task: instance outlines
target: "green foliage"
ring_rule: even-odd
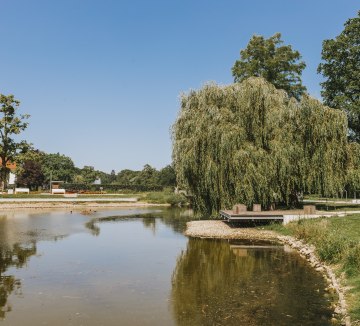
[[[112,170],[109,176],[109,183],[112,183],[116,181],[116,175],[115,170]]]
[[[348,151],[347,170],[346,183],[346,187],[349,193],[360,190],[360,144],[356,143],[350,143],[349,145],[348,143],[348,148],[347,153]]]
[[[117,184],[135,184],[140,171],[135,171],[128,169],[124,169],[117,174],[116,181]]]
[[[175,187],[176,185],[176,176],[174,168],[170,165],[168,165],[160,170],[158,173],[157,178],[157,183],[163,186],[168,187]]]
[[[91,184],[92,183],[98,178],[100,178],[102,182],[103,181],[105,181],[100,177],[106,175],[104,174],[106,173],[99,171],[95,170],[93,167],[89,166],[85,166],[81,169],[75,169],[77,170],[76,174],[73,179],[74,182],[79,183]]]
[[[350,132],[350,136],[353,140],[360,141],[360,48],[360,10],[357,17],[348,20],[345,24],[345,29],[335,39],[325,40],[323,43],[322,58],[324,62],[319,65],[318,71],[327,79],[321,84],[323,88],[322,95],[325,101],[325,104],[338,109],[344,110],[348,116]]]
[[[306,65],[303,61],[298,61],[302,58],[298,51],[293,51],[291,45],[282,45],[281,34],[277,33],[267,39],[262,36],[253,35],[246,48],[240,52],[240,60],[237,60],[232,68],[232,72],[235,82],[241,82],[251,76],[262,77],[273,84],[276,88],[285,90],[289,95],[299,99],[306,89],[301,82],[301,74]]]
[[[7,178],[10,170],[6,166],[7,162],[15,161],[16,156],[21,152],[26,152],[30,146],[25,140],[19,141],[14,139],[14,136],[19,134],[27,128],[28,124],[26,121],[30,116],[28,114],[18,115],[17,112],[20,102],[15,99],[13,95],[8,95],[8,96],[0,94],[0,157],[1,161],[0,176],[1,181],[4,187],[6,187]]]
[[[347,159],[347,123],[346,116],[338,111],[325,107],[318,101],[308,96],[303,96],[299,104],[296,104],[294,120],[292,121],[293,127],[293,133],[296,146],[289,146],[301,155],[297,171],[299,171],[298,178],[304,178],[302,182],[304,191],[308,193],[318,193],[324,196],[334,196],[344,188]]]
[[[236,203],[243,203],[250,206],[254,203],[260,203],[267,208],[273,202],[289,204],[296,203],[298,195],[303,191],[320,193],[328,195],[335,194],[344,188],[346,157],[346,118],[343,113],[323,106],[317,101],[305,95],[299,103],[294,99],[289,100],[285,92],[277,89],[262,78],[252,77],[239,84],[220,87],[216,85],[207,85],[202,89],[182,96],[180,113],[173,127],[173,160],[179,186],[188,190],[194,197],[194,210],[206,215],[217,214],[219,209],[230,208]]]
[[[137,181],[138,184],[144,184],[142,185],[151,184],[156,184],[157,170],[149,165],[150,164],[146,164],[143,169],[138,176]]]
[[[179,194],[175,194],[172,190],[168,189],[163,190],[165,191],[159,192],[153,192],[146,194],[147,195],[142,198],[142,200],[152,203],[163,204],[169,204],[172,206],[182,206],[188,203],[186,199],[183,195]]]
[[[41,163],[33,160],[26,160],[22,166],[22,173],[17,175],[17,178],[16,183],[21,186],[25,186],[30,188],[31,189],[37,189],[38,187],[43,185],[45,178],[44,173],[43,175],[42,167]]]
[[[49,183],[50,179],[54,180],[67,182],[71,182],[76,172],[74,164],[71,158],[61,154],[58,153],[54,154],[45,154],[43,161],[43,172],[45,176],[45,181]]]
[[[152,167],[148,164],[146,164],[142,171],[135,171],[127,169],[120,171],[117,175],[116,180],[116,184],[139,185],[147,186],[158,185],[164,187],[175,187],[176,183],[176,179],[175,172],[172,166],[168,165],[159,171]]]

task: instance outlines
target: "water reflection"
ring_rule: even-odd
[[[284,252],[283,247],[267,247],[260,243],[262,248],[247,246],[240,242],[230,244],[225,241],[220,241],[197,239],[190,239],[187,248],[178,258],[177,265],[172,277],[172,308],[178,325],[330,325],[331,311],[325,307],[330,306],[330,302],[324,297],[324,286],[323,279],[309,268],[306,263],[295,254]]]
[[[89,216],[61,211],[55,212],[8,214],[0,218],[0,316],[4,325],[39,325],[45,321],[49,324],[68,324],[71,317],[74,325],[137,325],[329,325],[330,311],[326,308],[330,302],[324,298],[324,286],[322,278],[316,274],[295,253],[287,252],[280,246],[270,246],[266,243],[231,242],[195,239],[188,239],[182,235],[187,222],[192,218],[192,211],[177,209],[139,209],[135,210],[101,210]],[[42,258],[30,260],[39,250]],[[12,308],[9,301],[13,302],[14,312],[7,314]],[[28,322],[29,313],[33,318]]]
[[[8,296],[15,291],[18,295],[21,291],[21,281],[12,275],[7,275],[8,269],[12,267],[20,268],[24,266],[27,262],[30,257],[36,254],[36,243],[31,243],[26,246],[18,244],[14,244],[13,248],[8,248],[2,244],[0,246],[0,318],[4,318],[7,312],[11,311],[11,306],[8,302]]]
[[[165,208],[162,210],[155,209],[153,210],[135,211],[121,214],[108,216],[90,216],[91,219],[85,223],[86,228],[90,230],[93,235],[98,236],[100,233],[100,228],[98,224],[110,222],[118,222],[132,220],[137,219],[141,219],[143,224],[146,229],[150,229],[154,235],[156,235],[157,229],[158,224],[160,223],[165,225],[171,229],[176,233],[180,233],[181,234],[185,231],[187,222],[193,220],[193,211],[188,209],[176,208]]]

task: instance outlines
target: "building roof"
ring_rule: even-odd
[[[6,165],[6,167],[10,169],[11,171],[15,171],[16,167],[17,166],[15,162],[12,162],[8,161]],[[2,164],[2,160],[0,157],[0,165]]]

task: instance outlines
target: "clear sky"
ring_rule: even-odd
[[[231,67],[253,34],[260,34],[268,37],[280,31],[285,44],[290,44],[301,53],[307,65],[303,75],[303,81],[311,95],[320,98],[320,76],[315,72],[321,57],[322,40],[336,37],[343,29],[343,24],[348,18],[356,16],[360,6],[359,0],[177,0],[0,0],[0,94],[14,94],[21,102],[21,112],[31,114],[30,125],[22,137],[33,143],[35,147],[50,153],[59,152],[71,157],[77,166],[90,165],[106,172],[127,168],[140,170],[146,162],[157,168],[163,167],[171,162],[171,147],[170,128],[176,117],[179,109],[179,93],[194,88],[199,88],[208,81],[215,81],[220,84],[232,83]]]

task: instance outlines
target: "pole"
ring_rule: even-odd
[[[50,171],[50,188],[49,186],[50,190],[50,194],[52,194],[52,171]]]

